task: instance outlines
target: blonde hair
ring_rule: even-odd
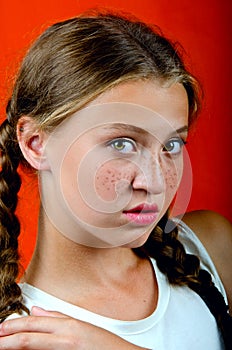
[[[190,120],[199,108],[198,91],[198,84],[192,75],[187,72],[175,46],[162,36],[158,29],[153,28],[141,22],[116,15],[100,14],[96,16],[90,15],[86,17],[80,16],[60,23],[56,23],[45,31],[30,49],[23,62],[7,109],[8,117],[11,124],[15,124],[21,115],[29,115],[37,120],[39,126],[46,129],[51,129],[72,113],[82,108],[100,94],[113,86],[129,80],[148,79],[154,79],[166,82],[179,82],[183,84],[188,94],[190,114]]]
[[[20,231],[20,223],[15,213],[21,182],[17,170],[19,164],[28,165],[23,157],[18,144],[16,134],[16,126],[20,116],[27,115],[35,119],[39,128],[50,131],[75,111],[79,110],[106,90],[125,81],[144,79],[153,79],[163,84],[178,82],[184,85],[188,96],[190,123],[199,108],[198,85],[195,79],[186,69],[179,54],[176,46],[171,44],[160,32],[157,28],[149,26],[135,19],[127,18],[119,15],[107,14],[90,14],[70,19],[53,25],[44,32],[32,46],[23,61],[15,83],[11,98],[7,106],[7,118],[0,127],[1,168],[0,187],[0,260],[1,264],[0,275],[0,315],[1,321],[12,313],[27,310],[23,304],[20,289],[16,282],[19,270],[18,239]]]

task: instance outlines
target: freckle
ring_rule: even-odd
[[[107,186],[107,190],[110,190],[109,186],[108,188]]]
[[[115,180],[111,180],[111,183],[115,183]]]
[[[109,170],[106,171],[108,172],[106,173],[111,174],[111,171]]]

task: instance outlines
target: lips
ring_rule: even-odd
[[[133,208],[126,210],[123,211],[123,213],[130,222],[133,222],[138,225],[147,225],[151,224],[157,219],[158,213],[158,206],[155,204],[149,204],[145,203],[137,206]]]

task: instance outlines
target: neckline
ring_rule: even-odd
[[[109,330],[114,329],[118,334],[125,335],[142,333],[154,326],[163,316],[168,306],[170,295],[170,286],[165,275],[160,272],[154,259],[151,259],[155,275],[156,275],[158,288],[158,298],[157,307],[151,315],[143,319],[131,321],[127,321],[106,317],[67,302],[45,292],[29,284],[25,283],[20,284],[25,301],[29,309],[33,306],[37,306],[51,310],[61,312],[71,317],[94,324]]]

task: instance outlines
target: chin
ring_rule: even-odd
[[[149,237],[150,236],[150,232],[145,234],[144,234],[140,237],[135,240],[128,243],[124,245],[122,246],[128,248],[129,248],[133,249],[131,248],[138,248],[144,245]]]

